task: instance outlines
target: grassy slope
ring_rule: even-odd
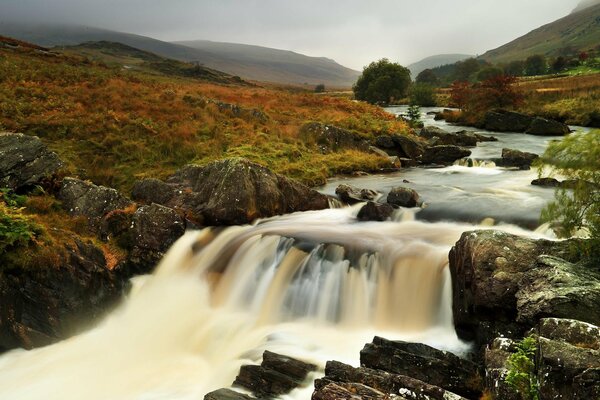
[[[346,99],[321,96],[299,90],[217,84],[196,79],[151,74],[109,66],[74,56],[25,48],[0,47],[0,111],[0,129],[38,135],[67,162],[69,172],[127,192],[135,180],[144,177],[165,177],[189,162],[204,163],[224,157],[243,156],[265,164],[276,171],[311,184],[322,183],[326,177],[356,170],[372,170],[386,165],[387,160],[374,155],[350,150],[322,155],[316,145],[305,143],[299,138],[299,128],[309,120],[329,123],[353,130],[368,138],[384,132],[407,132],[407,126],[378,108]],[[263,111],[269,117],[265,122],[251,117],[237,117],[204,99],[213,99]]]
[[[600,4],[574,13],[537,29],[507,44],[483,54],[480,58],[493,63],[500,63],[526,59],[529,55],[540,54],[556,57],[561,49],[568,47],[578,50],[587,50],[592,49],[600,44]]]

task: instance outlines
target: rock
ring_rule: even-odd
[[[526,325],[532,321],[536,321],[541,317],[552,317],[571,318],[596,324],[600,324],[600,273],[596,271],[570,263],[561,258],[545,255],[540,255],[535,262],[534,268],[527,272],[519,283],[519,290],[516,294],[517,304],[517,312],[516,321]]]
[[[263,355],[263,361],[261,365],[245,365],[240,368],[240,371],[233,384],[246,388],[259,397],[268,397],[279,396],[287,393],[299,386],[304,382],[309,372],[316,370],[317,366],[307,363],[292,358],[267,351]]]
[[[525,133],[533,135],[554,136],[562,136],[566,135],[570,133],[569,127],[565,124],[557,121],[536,117],[531,123],[529,127],[525,132]]]
[[[206,100],[207,103],[211,103],[216,105],[220,112],[229,112],[235,117],[242,118],[248,120],[256,120],[265,124],[268,120],[268,116],[263,112],[257,109],[247,109],[235,104],[226,103],[219,101],[214,100]]]
[[[579,347],[596,350],[600,350],[600,328],[595,325],[572,319],[550,318],[545,318],[540,320],[537,329],[538,335],[551,340],[561,341],[575,345]]]
[[[375,200],[379,195],[376,191],[368,189],[360,189],[354,186],[345,184],[340,184],[336,189],[335,193],[341,200],[349,204],[353,204],[361,202]]]
[[[104,216],[113,211],[127,208],[133,203],[114,189],[96,185],[74,178],[65,178],[60,189],[58,196],[67,212],[75,216],[84,216],[90,221],[92,225],[97,225]]]
[[[423,344],[398,341],[390,341],[376,336],[372,343],[365,345],[360,356],[361,366],[368,368],[381,370],[395,374],[405,375],[468,398],[480,396],[483,382],[475,363],[460,358],[448,352],[438,350]]]
[[[131,274],[149,273],[157,265],[171,245],[185,233],[186,226],[186,222],[175,210],[156,204],[140,207],[132,216],[130,237],[132,248],[130,252],[128,265],[130,269]]]
[[[0,276],[0,351],[21,347],[28,349],[46,345],[67,338],[75,333],[83,326],[99,319],[115,303],[121,298],[125,285],[116,273],[108,269],[106,258],[102,250],[90,242],[86,242],[74,237],[68,241],[64,248],[57,249],[52,258],[47,259],[35,258],[26,268],[15,265],[0,255],[1,269]]]
[[[354,149],[367,152],[369,149],[369,144],[364,138],[357,134],[347,130],[331,125],[327,125],[315,122],[304,125],[300,131],[300,138],[307,143],[314,142],[320,148],[323,153],[336,152],[345,149]]]
[[[531,185],[546,187],[560,187],[561,183],[561,182],[554,178],[551,178],[548,177],[544,178],[534,179],[531,183]]]
[[[461,147],[449,145],[440,145],[426,148],[424,153],[421,158],[421,162],[425,164],[434,164],[449,165],[453,163],[457,160],[471,155],[471,151],[467,149]]]
[[[433,145],[449,145],[469,147],[475,147],[480,140],[473,132],[463,131],[456,133],[448,132],[440,128],[433,126],[427,126],[420,130],[419,136],[420,136],[426,139]]]
[[[402,135],[381,135],[376,138],[375,142],[375,146],[386,150],[387,154],[398,156],[401,160],[402,158],[416,160],[423,154],[424,148],[420,141],[411,137]]]
[[[327,383],[314,392],[311,398],[313,400],[383,400],[387,398],[384,395],[375,391],[372,391],[367,395],[364,390],[359,391],[355,388],[346,387],[333,383]]]
[[[360,221],[384,221],[390,218],[394,211],[394,209],[391,205],[370,201],[361,208],[356,218]]]
[[[532,117],[520,113],[504,110],[494,110],[486,113],[484,119],[484,128],[489,131],[508,132],[525,132],[530,126],[533,120]]]
[[[539,317],[559,317],[581,316],[585,322],[596,323],[599,307],[591,305],[598,294],[594,292],[598,272],[588,269],[585,274],[590,282],[583,284],[578,292],[577,285],[582,285],[583,271],[567,263],[561,267],[548,265],[549,261],[539,255],[550,255],[576,262],[580,256],[570,251],[573,241],[560,241],[534,240],[498,231],[484,230],[464,233],[450,252],[449,261],[453,291],[453,313],[455,326],[460,337],[469,340],[474,340],[480,346],[488,343],[494,338],[502,336],[512,338],[521,337],[525,331],[536,325]],[[560,273],[556,280],[552,279],[552,273]],[[574,275],[566,280],[566,271]]]
[[[208,393],[204,396],[204,400],[250,400],[255,399],[254,397],[240,393],[230,389],[223,388],[212,392]]]
[[[572,395],[574,399],[600,399],[600,368],[590,368],[573,378],[573,393]]]
[[[166,184],[160,184],[155,181],[148,182],[144,181],[137,183],[134,188],[134,199],[148,203],[156,203],[185,213],[186,217],[198,224],[211,225],[236,225],[249,223],[257,219],[299,211],[324,209],[329,207],[329,198],[299,183],[274,173],[265,167],[241,158],[232,158],[211,163],[205,166],[189,165],[183,168],[167,180]],[[151,189],[157,187],[158,195]]]
[[[387,197],[387,203],[399,207],[407,207],[405,208],[419,207],[422,203],[418,194],[415,190],[409,188],[403,187],[394,187],[390,192]]]
[[[324,387],[332,384],[348,388],[348,384],[357,385],[374,390],[373,394],[381,393],[388,397],[392,395],[400,395],[406,399],[413,399],[418,400],[427,398],[433,400],[460,400],[464,398],[438,387],[408,376],[389,373],[384,371],[361,367],[357,368],[335,361],[328,361],[325,370],[325,378],[315,381],[315,393],[322,391]]]
[[[514,167],[526,170],[530,169],[531,165],[535,160],[540,157],[536,154],[532,153],[524,152],[518,150],[503,148],[502,151],[501,159],[496,161],[496,166],[509,167]]]
[[[14,190],[38,184],[43,180],[54,175],[62,165],[61,162],[56,154],[48,150],[38,137],[15,133],[10,133],[2,132],[0,135],[0,187],[7,187]]]
[[[383,150],[382,150],[377,147],[373,146],[369,146],[369,151],[374,154],[378,155],[382,157],[389,158],[389,154]]]
[[[493,399],[514,400],[521,400],[521,395],[514,390],[506,381],[506,376],[508,375],[509,367],[508,360],[511,354],[517,350],[515,344],[512,340],[505,338],[497,338],[486,348],[484,357],[486,389],[491,394]]]

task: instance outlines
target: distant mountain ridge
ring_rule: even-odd
[[[600,4],[600,0],[582,0],[578,5],[572,12],[573,13],[575,13],[590,7]]]
[[[556,56],[568,50],[573,52],[589,50],[600,45],[600,0],[595,0],[591,2],[586,2],[579,4],[582,9],[555,21],[534,30],[523,36],[484,54],[479,58],[494,63],[501,63],[524,59],[533,54],[541,54],[547,56]],[[582,7],[587,4],[592,6]]]
[[[430,69],[438,67],[445,65],[452,64],[473,57],[472,55],[460,54],[439,54],[441,55],[436,55],[425,58],[415,63],[411,64],[407,67],[411,72],[412,79],[415,79],[419,73],[426,69]]]
[[[199,63],[209,68],[240,76],[244,79],[287,84],[305,84],[314,85],[322,83],[328,86],[341,87],[351,87],[361,73],[338,64],[332,60],[322,57],[311,57],[294,52],[257,46],[201,41],[186,42],[187,46],[180,43],[171,43],[144,36],[92,27],[69,25],[55,25],[7,23],[3,22],[0,26],[0,34],[31,42],[45,47],[62,46],[72,46],[87,42],[108,42],[119,43],[164,57],[182,61]]]

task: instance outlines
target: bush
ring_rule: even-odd
[[[546,58],[542,55],[534,55],[527,58],[525,62],[525,74],[529,76],[544,75],[547,71],[547,65]]]
[[[426,69],[424,70],[418,74],[415,80],[417,83],[430,85],[432,86],[436,86],[440,84],[440,80],[436,74],[435,73],[435,72],[430,69]]]
[[[452,103],[464,111],[468,113],[480,114],[494,108],[513,108],[519,105],[523,100],[523,94],[515,87],[516,77],[504,75],[499,75],[486,80],[478,84],[470,84],[466,82],[456,82],[452,85],[450,94]]]
[[[545,168],[550,168],[550,172],[555,172],[575,182],[573,190],[561,189],[557,190],[554,201],[549,204],[542,212],[542,220],[556,224],[559,236],[568,237],[579,231],[584,233],[590,239],[581,242],[579,251],[589,259],[595,262],[600,261],[600,131],[596,130],[583,133],[573,133],[561,141],[552,142],[540,159],[541,165],[539,171],[540,176],[545,173]]]
[[[353,87],[354,94],[356,99],[366,101],[373,104],[381,103],[385,104],[389,104],[404,97],[411,82],[410,75],[410,71],[406,68],[396,63],[392,63],[386,59],[382,59],[364,68],[363,72],[356,83]]]
[[[504,72],[501,68],[493,66],[489,66],[480,70],[477,74],[477,80],[479,81],[483,81],[504,75]]]
[[[324,84],[319,84],[315,86],[314,92],[317,93],[324,93],[326,88]]]
[[[436,106],[435,90],[432,85],[427,84],[417,83],[411,87],[410,94],[410,101],[412,105],[416,105],[426,107],[431,107]]]
[[[18,246],[26,246],[39,235],[42,233],[42,228],[28,217],[22,214],[22,210],[20,207],[25,203],[26,197],[15,195],[7,190],[0,190],[0,254],[10,248]]]
[[[522,400],[539,400],[538,382],[535,372],[535,363],[534,363],[537,347],[537,342],[535,338],[530,336],[517,343],[517,351],[508,357],[508,373],[505,379],[509,386],[519,393]]]

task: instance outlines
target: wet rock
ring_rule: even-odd
[[[484,128],[489,131],[506,132],[525,132],[530,126],[533,120],[532,117],[516,112],[504,110],[494,110],[486,113],[484,119]]]
[[[460,400],[464,398],[441,388],[411,377],[363,367],[357,368],[335,361],[328,361],[326,365],[325,376],[323,379],[315,381],[315,393],[322,391],[327,385],[334,384],[352,390],[357,384],[375,391],[371,394],[376,395],[383,394],[387,396],[398,395],[405,399],[416,400],[426,399],[437,400]],[[356,385],[351,388],[346,385]]]
[[[521,395],[514,390],[506,381],[510,366],[508,362],[509,358],[517,349],[515,344],[512,340],[505,338],[495,338],[492,342],[485,350],[484,362],[485,366],[485,384],[487,391],[491,394],[493,399],[514,400],[521,400]]]
[[[534,179],[531,183],[531,185],[537,186],[548,187],[560,187],[561,183],[561,182],[554,178],[553,178],[545,177],[547,178],[542,178]]]
[[[440,128],[432,126],[427,126],[420,130],[419,136],[420,136],[426,139],[433,145],[450,145],[468,147],[473,147],[484,138],[484,136],[475,134],[474,132],[464,131],[454,133],[446,131]]]
[[[335,192],[339,199],[346,203],[351,204],[355,204],[361,202],[375,200],[379,195],[376,191],[368,189],[360,189],[354,186],[345,184],[341,184],[336,188]]]
[[[356,218],[360,221],[384,221],[390,218],[394,211],[394,209],[391,205],[382,203],[378,203],[370,201],[361,208]]]
[[[74,178],[65,178],[60,189],[58,196],[67,212],[75,216],[85,216],[93,225],[97,225],[104,216],[113,211],[127,208],[133,203],[114,189],[96,185]]]
[[[421,162],[425,164],[430,164],[451,165],[457,160],[471,155],[471,151],[462,147],[450,145],[440,145],[427,148],[421,158]]]
[[[345,149],[354,149],[362,151],[369,151],[369,143],[361,136],[353,132],[334,126],[313,122],[305,125],[301,128],[300,133],[301,139],[308,143],[314,142],[320,148],[323,153],[336,152]]]
[[[418,207],[422,204],[418,193],[414,190],[409,188],[403,187],[394,187],[389,193],[387,197],[387,203],[399,207],[403,207],[407,208]]]
[[[266,351],[263,355],[263,361],[261,365],[245,365],[241,367],[239,373],[233,385],[241,386],[249,390],[254,394],[260,397],[264,396],[268,397],[279,396],[287,393],[299,386],[304,382],[309,372],[316,370],[316,366],[293,358]]]
[[[573,378],[573,399],[600,399],[600,368],[590,368]]]
[[[406,159],[417,160],[424,153],[424,146],[420,141],[412,137],[401,135],[381,135],[376,138],[375,142],[375,146],[384,149],[388,154],[397,156],[401,159]]]
[[[204,400],[251,400],[256,398],[251,396],[237,392],[233,390],[225,388],[224,388],[208,393],[204,396]]]
[[[549,261],[540,255],[548,255],[576,262],[579,256],[569,250],[573,243],[569,241],[556,242],[544,240],[535,240],[492,230],[465,232],[451,250],[449,256],[453,290],[453,311],[455,326],[460,337],[475,341],[479,346],[486,345],[494,338],[502,336],[516,338],[522,336],[525,331],[536,325],[539,318],[552,316],[557,317],[581,316],[584,320],[595,324],[598,313],[597,303],[593,308],[591,303],[596,297],[596,271],[588,269],[585,274],[590,282],[577,289],[577,285],[581,285],[584,271],[577,268],[571,270],[572,265],[568,262],[561,267],[549,265]],[[562,275],[553,280],[551,275],[559,271]],[[569,271],[573,276],[568,278],[562,271]],[[563,304],[560,298],[563,294],[567,296]]]
[[[372,343],[366,345],[361,352],[360,360],[363,367],[382,370],[391,373],[409,376],[427,383],[468,398],[480,396],[483,382],[478,370],[477,365],[472,362],[460,358],[448,352],[438,350],[423,344],[398,341],[390,341],[376,336]]]
[[[536,117],[531,123],[525,133],[533,135],[552,136],[562,136],[566,135],[570,133],[569,127],[565,124],[557,121]]]
[[[338,384],[327,382],[327,383],[314,392],[311,398],[313,400],[381,400],[388,398],[382,393],[372,390],[368,394],[363,390],[357,390],[356,385],[353,387],[344,387]]]
[[[149,182],[143,181],[134,186],[134,196],[136,200],[149,203],[153,202],[183,212],[187,218],[200,225],[234,225],[250,223],[256,219],[300,211],[324,209],[329,207],[329,198],[299,183],[274,173],[265,167],[241,158],[232,158],[211,163],[205,166],[189,165],[180,170],[163,184],[153,181]],[[157,188],[158,196],[151,188]]]
[[[103,251],[91,243],[74,238],[69,240],[64,248],[57,249],[53,257],[46,259],[36,258],[25,268],[14,264],[0,255],[0,305],[0,351],[21,347],[28,349],[46,345],[66,338],[76,333],[78,329],[102,317],[107,309],[121,298],[125,285],[114,271],[109,270]]]
[[[496,160],[496,165],[504,167],[515,167],[521,169],[526,170],[530,169],[531,165],[535,160],[540,157],[536,154],[532,153],[524,152],[518,150],[503,148],[500,160]]]
[[[7,187],[15,190],[21,188],[35,185],[41,182],[41,181],[54,175],[62,165],[61,162],[56,154],[48,150],[38,137],[15,133],[0,132],[0,187]]]
[[[537,334],[551,340],[556,340],[561,341],[575,345],[579,347],[597,350],[600,350],[600,327],[595,325],[572,319],[550,318],[545,318],[540,320],[537,329]]]

